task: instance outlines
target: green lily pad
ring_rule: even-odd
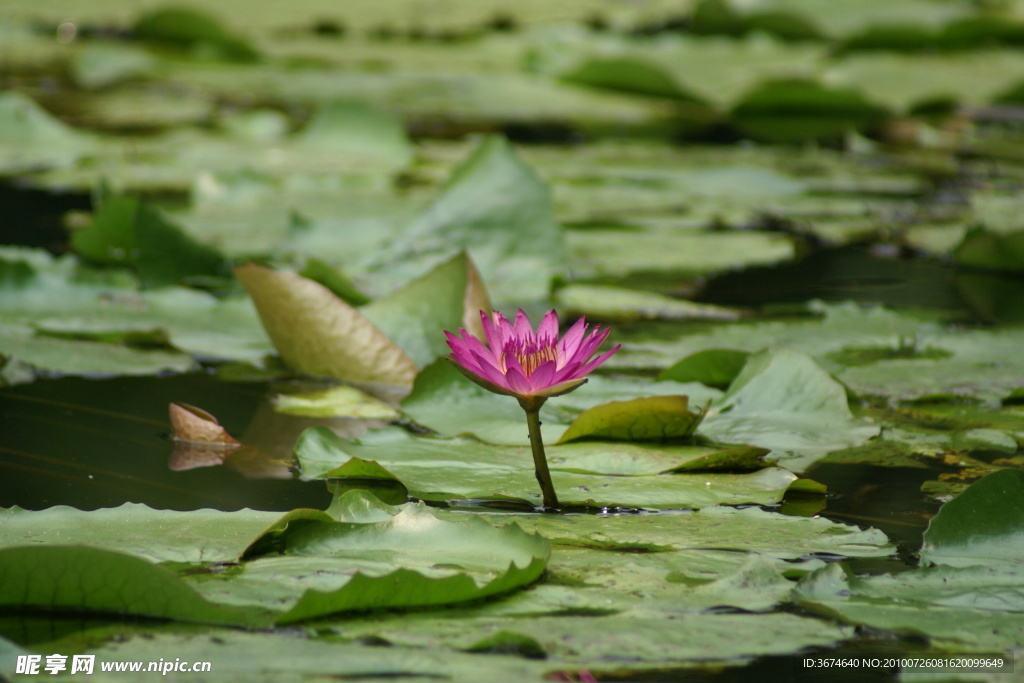
[[[304,680],[335,675],[342,660],[347,674],[370,679],[383,677],[438,678],[450,677],[455,680],[469,680],[480,675],[483,666],[489,674],[507,680],[539,680],[551,667],[550,663],[512,656],[471,654],[442,649],[402,648],[301,636],[297,630],[287,629],[294,637],[282,638],[280,633],[223,629],[200,633],[139,627],[132,628],[128,636],[123,635],[128,629],[122,628],[122,637],[102,645],[93,644],[88,651],[100,661],[116,660],[157,661],[171,650],[184,662],[216,662],[217,676],[229,682],[251,681],[263,683],[290,678]]]
[[[673,445],[660,447],[652,444],[606,443],[590,443],[566,444],[549,450],[547,457],[552,468],[556,470],[618,475],[646,475],[691,472],[752,472],[774,464],[772,460],[763,457],[770,451],[762,448],[738,446],[730,447],[692,445],[688,446]]]
[[[945,504],[930,522],[925,534],[921,553],[922,561],[953,566],[1015,564],[1021,561],[1024,546],[1024,470],[1005,469],[990,474],[966,489],[956,498]]]
[[[701,430],[703,434],[725,442],[747,443],[770,448],[780,463],[797,471],[803,471],[816,460],[831,451],[858,445],[878,434],[879,428],[865,420],[855,418],[849,408],[845,390],[806,354],[788,349],[762,351],[752,355],[721,400],[717,401],[705,419]]]
[[[617,57],[591,57],[560,76],[564,81],[597,88],[602,88],[639,95],[666,98],[694,104],[702,104],[701,99],[675,81],[672,75],[657,64],[638,57],[621,56]]]
[[[369,434],[359,441],[317,438],[317,448],[306,450],[301,441],[294,452],[304,478],[326,477],[329,473],[339,482],[336,469],[353,458],[377,463],[400,481],[412,496],[426,500],[507,499],[530,502],[540,500],[530,450],[526,447],[495,446],[466,439],[433,439],[412,437],[393,429]],[[591,444],[568,444],[550,448],[552,460],[565,456],[553,473],[554,485],[566,502],[585,501],[598,506],[634,506],[654,509],[747,503],[770,504],[779,501],[796,476],[782,468],[768,467],[749,473],[702,472],[648,476],[621,476],[585,473],[586,468],[602,468],[621,471],[631,454],[636,460],[635,469],[667,471],[721,449],[680,450],[674,464],[666,447],[652,448],[653,454],[630,444],[607,444],[602,450],[620,450],[623,454],[587,461],[587,454],[595,451]],[[572,453],[581,456],[582,466],[574,467]]]
[[[732,111],[733,120],[740,130],[755,138],[775,142],[792,142],[811,139],[836,139],[851,131],[864,131],[879,123],[888,113],[885,109],[871,102],[858,91],[847,89],[833,89],[805,80],[781,80],[761,84],[746,96]]]
[[[102,263],[128,264],[134,266],[143,287],[157,287],[180,284],[188,279],[211,278],[222,279],[228,276],[228,265],[224,256],[214,248],[197,241],[147,203],[135,197],[124,196],[105,198],[91,225],[72,233],[71,242],[76,251],[87,258]]]
[[[630,321],[648,319],[689,320],[736,320],[740,314],[732,309],[687,301],[651,292],[638,291],[610,285],[594,285],[572,284],[557,290],[556,301],[563,314],[567,316],[580,315],[590,316],[602,320]]]
[[[355,166],[362,164],[374,169],[380,168],[398,170],[408,165],[412,159],[413,148],[400,121],[357,102],[336,101],[327,103],[319,108],[306,126],[293,140],[297,153],[310,152],[320,155],[330,153],[345,157]]]
[[[498,300],[533,301],[547,295],[550,279],[565,267],[565,248],[561,231],[554,219],[548,185],[519,159],[505,139],[490,136],[479,144],[468,159],[456,169],[436,200],[410,224],[379,258],[375,271],[385,271],[388,278],[393,280],[397,274],[423,272],[424,266],[448,257],[453,250],[465,249],[479,269],[490,290]]]
[[[394,419],[400,414],[393,408],[353,387],[341,386],[330,389],[278,395],[273,399],[274,409],[278,412],[292,415],[310,417],[349,417],[363,419]]]
[[[724,388],[731,384],[740,373],[745,365],[750,354],[748,352],[729,349],[707,349],[687,356],[658,375],[658,381],[669,380],[684,382],[700,382],[709,386]]]
[[[242,556],[248,560],[244,575],[222,581],[205,581],[199,588],[208,594],[221,594],[237,602],[278,603],[284,595],[302,593],[298,601],[291,600],[278,622],[286,623],[344,611],[357,611],[366,609],[446,605],[508,592],[532,583],[543,572],[550,550],[545,539],[510,526],[499,530],[479,520],[442,521],[421,504],[407,504],[401,510],[384,505],[360,491],[347,492],[336,507],[342,521],[331,520],[322,513],[294,511],[269,527]]]
[[[200,596],[171,571],[131,555],[84,546],[47,545],[43,546],[20,546],[0,549],[0,605],[21,610],[88,610],[102,613],[127,614],[210,624],[253,625],[267,622],[262,610],[217,605]]]
[[[793,560],[819,553],[857,557],[879,557],[891,554],[895,549],[881,531],[836,523],[820,517],[791,517],[753,507],[740,509],[721,506],[710,506],[694,512],[667,511],[643,515],[594,516],[590,515],[550,516],[517,514],[483,515],[485,519],[497,524],[514,522],[525,530],[539,532],[556,546],[582,547],[609,550],[621,549],[654,552],[693,550],[724,550],[757,553],[770,557]],[[691,557],[694,576],[699,577],[699,561]]]
[[[662,231],[640,232],[620,230],[594,231],[571,230],[566,235],[569,251],[569,262],[575,276],[582,278],[617,278],[639,273],[672,273],[673,277],[692,277],[736,267],[740,264],[746,266],[770,264],[793,258],[793,244],[786,238],[771,234],[743,232],[720,233],[699,231],[666,232]]]
[[[195,361],[190,355],[171,349],[142,349],[97,341],[90,341],[81,335],[71,335],[77,339],[56,338],[54,334],[20,326],[0,325],[0,355],[38,371],[46,373],[63,373],[95,376],[142,375],[164,372],[184,372],[194,369]]]
[[[218,299],[206,293],[174,286],[139,293],[135,278],[121,270],[94,271],[81,265],[71,256],[55,258],[40,250],[0,248],[0,310],[4,323],[3,353],[21,358],[43,370],[66,373],[141,374],[165,369],[182,370],[193,367],[189,353],[204,358],[236,359],[259,363],[272,349],[249,300],[236,296]],[[173,348],[123,345],[142,330],[153,339],[167,338]]]
[[[76,54],[70,65],[70,73],[72,78],[79,87],[86,89],[98,89],[108,87],[130,79],[154,75],[158,68],[159,60],[147,52],[132,46],[101,43],[85,45],[82,50]]]
[[[491,309],[486,290],[474,265],[466,252],[461,252],[436,266],[425,275],[362,308],[358,311],[404,350],[418,366],[425,366],[450,352],[443,334],[445,330],[455,332],[462,327],[481,337],[483,333],[479,313]]]
[[[953,259],[966,266],[1015,272],[1024,271],[1024,230],[1002,233],[993,232],[981,227],[969,230],[964,236],[963,241],[953,250]]]
[[[441,521],[421,504],[392,509],[364,492],[350,492],[340,497],[330,509],[334,516],[315,510],[295,510],[266,526],[267,514],[249,511],[200,515],[193,513],[169,513],[132,505],[91,514],[65,508],[38,513],[15,510],[5,512],[14,523],[19,544],[0,549],[0,605],[24,608],[69,608],[151,616],[177,620],[244,625],[266,624],[272,618],[285,623],[342,611],[449,604],[512,591],[536,580],[543,571],[550,550],[546,540],[513,527],[495,528],[479,520]],[[107,546],[131,547],[149,556],[178,561],[221,560],[229,543],[241,556],[243,571],[191,577],[192,586],[206,597],[202,597],[171,570],[150,564],[143,558],[104,548],[62,545],[49,524],[59,518],[71,521],[75,529]],[[236,541],[256,521],[264,528],[246,547]],[[190,522],[188,530],[174,529],[168,546],[167,524],[184,519]],[[119,539],[111,530],[126,520],[134,535]],[[196,546],[209,537],[213,544],[204,550]]]
[[[614,401],[587,409],[573,421],[557,443],[561,444],[580,439],[601,439],[631,441],[662,441],[687,438],[693,435],[704,416],[705,411],[693,412],[688,409],[689,403],[687,396],[673,396],[669,395],[638,398],[627,401]]]
[[[141,16],[134,25],[134,34],[138,39],[163,46],[172,46],[189,51],[194,55],[244,63],[257,61],[260,55],[253,46],[232,32],[217,18],[202,10],[186,6],[168,6],[155,9]]]
[[[127,503],[115,508],[107,508],[87,512],[64,506],[57,506],[39,511],[28,511],[17,508],[0,510],[0,548],[25,545],[62,544],[78,543],[119,553],[125,553],[155,562],[194,563],[228,562],[236,558],[250,540],[276,517],[276,513],[247,510],[227,513],[213,510],[183,512],[167,510],[155,510],[141,504]],[[197,545],[196,538],[204,539]]]
[[[70,166],[97,148],[97,142],[92,136],[68,127],[45,111],[32,100],[19,92],[11,90],[0,93],[0,173],[9,174],[34,171],[44,168],[57,168]]]
[[[966,567],[962,568],[944,567],[862,578],[853,577],[839,564],[832,564],[801,579],[795,594],[800,604],[810,610],[845,622],[929,639],[936,646],[961,653],[966,648],[976,651],[999,651],[1015,647],[1024,633],[1020,617],[1020,571],[1007,568]]]

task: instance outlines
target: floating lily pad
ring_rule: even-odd
[[[0,604],[25,609],[79,609],[142,615],[197,622],[247,625],[298,620],[340,611],[450,604],[510,591],[536,580],[544,568],[550,550],[546,540],[513,527],[497,529],[479,520],[440,521],[420,503],[396,510],[360,491],[342,496],[332,510],[342,521],[317,510],[297,510],[270,524],[244,550],[232,534],[259,518],[266,525],[265,513],[211,513],[205,521],[215,523],[208,529],[195,526],[196,513],[165,513],[138,506],[126,506],[97,514],[61,509],[38,514],[15,510],[4,512],[21,530],[15,546],[0,549],[0,572],[5,578],[0,593]],[[243,573],[208,577],[195,584],[203,598],[171,571],[133,555],[94,547],[60,545],[51,528],[38,525],[63,516],[87,535],[104,533],[109,537],[119,521],[129,520],[138,537],[101,540],[101,545],[129,546],[149,556],[198,559],[196,540],[211,536],[219,548],[203,560],[218,558],[228,538],[246,561]],[[167,547],[166,523],[176,517],[193,520],[188,544],[172,542],[173,550]],[[284,552],[285,558],[261,558],[267,553]],[[175,540],[184,541],[183,531],[175,531]]]
[[[758,139],[776,142],[791,142],[810,139],[836,139],[849,132],[867,130],[879,123],[888,114],[884,108],[873,103],[856,90],[830,88],[808,81],[793,79],[761,84],[746,96],[732,111],[732,116],[738,128],[746,134]]]
[[[398,417],[399,413],[395,409],[355,388],[347,386],[341,386],[330,389],[277,395],[273,400],[275,410],[286,414],[309,417],[349,417],[363,419],[392,419]]]
[[[70,73],[76,84],[85,89],[97,89],[111,86],[129,79],[154,75],[158,68],[159,60],[147,52],[133,46],[98,43],[84,46],[71,62]]]
[[[800,604],[811,610],[846,622],[918,637],[924,636],[939,647],[959,651],[963,649],[998,651],[1014,647],[1024,634],[1019,613],[1020,605],[1019,572],[985,567],[945,567],[863,578],[852,577],[840,564],[832,564],[809,575],[800,582],[796,594]]]
[[[549,280],[565,266],[565,249],[562,233],[554,218],[548,185],[522,162],[503,138],[489,136],[479,144],[468,159],[456,169],[436,200],[408,226],[379,259],[378,270],[386,270],[392,279],[396,273],[423,271],[424,266],[448,257],[453,250],[465,249],[479,269],[488,287],[499,300],[532,301],[547,295]]]
[[[622,56],[618,57],[591,57],[561,76],[564,81],[640,95],[666,98],[694,104],[702,104],[701,99],[676,82],[671,74],[657,64],[638,57]]]
[[[229,513],[213,510],[189,511],[156,510],[140,504],[127,503],[122,506],[91,511],[83,511],[64,506],[56,506],[40,511],[28,511],[17,508],[0,510],[3,526],[0,535],[0,547],[75,543],[140,557],[155,562],[193,563],[208,562],[227,562],[236,558],[251,539],[277,517],[277,513],[247,510]],[[196,544],[196,538],[203,538],[203,543]]]
[[[991,473],[965,490],[956,498],[945,504],[931,521],[925,533],[921,553],[923,561],[952,566],[1019,564],[1024,546],[1021,541],[1024,534],[1024,470],[1006,469]]]
[[[164,46],[171,46],[189,51],[196,56],[205,56],[243,63],[257,61],[260,56],[254,47],[231,31],[217,18],[202,10],[186,6],[169,6],[155,9],[141,16],[134,25],[135,36],[141,40]]]
[[[689,320],[735,320],[741,315],[733,309],[687,301],[655,293],[629,289],[608,285],[594,285],[572,284],[558,290],[556,300],[563,314],[592,316],[600,320],[628,321],[650,319]]]
[[[142,616],[210,624],[247,625],[267,624],[266,615],[262,609],[243,609],[215,604],[203,598],[172,572],[134,556],[86,546],[47,545],[43,546],[23,546],[0,549],[0,605],[18,610],[69,610]]]
[[[782,348],[775,351],[763,351],[751,356],[726,393],[707,416],[701,429],[702,433],[722,441],[751,444],[771,448],[779,463],[802,472],[817,459],[831,451],[861,444],[879,433],[879,428],[865,420],[855,418],[849,408],[845,390],[806,354]]]
[[[305,450],[301,441],[295,453],[304,478],[323,477],[352,458],[376,462],[399,480],[414,497],[430,500],[513,499],[520,501],[539,501],[539,493],[529,449],[525,447],[496,446],[465,439],[431,439],[410,437],[399,430],[385,430],[356,441],[318,439],[319,446],[314,450]],[[782,468],[768,467],[749,473],[700,472],[691,474],[668,474],[649,476],[620,476],[580,473],[579,469],[598,466],[598,461],[587,462],[586,454],[593,451],[589,445],[567,445],[550,448],[553,462],[563,450],[583,455],[581,468],[573,467],[571,456],[564,460],[566,471],[555,467],[553,475],[554,484],[564,502],[585,501],[598,506],[634,506],[647,508],[700,507],[722,503],[731,504],[753,503],[768,504],[779,501],[796,476]],[[670,453],[662,449],[656,450],[653,458],[644,456],[643,447],[622,444],[626,454],[633,449],[639,463],[646,460],[645,468],[661,471],[671,470]],[[709,451],[679,451],[677,466],[705,455]],[[606,458],[605,467],[614,467],[625,459],[621,456]]]
[[[68,127],[40,107],[32,100],[19,92],[11,90],[0,93],[0,173],[9,174],[70,166],[97,148],[97,141],[88,134]]]
[[[659,374],[658,379],[685,382],[700,382],[709,386],[724,388],[733,382],[742,370],[750,354],[746,352],[729,349],[710,349],[693,353]]]
[[[1024,271],[1024,229],[1000,234],[981,228],[974,228],[965,234],[963,240],[952,253],[956,261],[966,266],[1015,272]]]
[[[228,275],[228,265],[224,256],[212,247],[197,241],[149,204],[135,197],[124,196],[105,198],[91,224],[73,233],[71,239],[72,245],[78,253],[93,261],[129,265],[135,267],[142,287],[157,287],[180,284],[187,280],[222,279]]]
[[[425,275],[360,309],[361,313],[404,350],[418,366],[425,366],[450,352],[443,333],[464,328],[476,335],[483,336],[480,311],[490,312],[491,307],[486,289],[472,261],[465,252],[460,252],[435,267]]]

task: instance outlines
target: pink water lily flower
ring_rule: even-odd
[[[524,311],[518,309],[514,324],[497,311],[490,314],[480,312],[487,345],[461,328],[459,337],[446,331],[447,342],[452,351],[451,359],[457,368],[478,384],[494,392],[528,400],[540,400],[570,392],[583,384],[589,373],[620,349],[619,345],[595,358],[591,358],[611,331],[598,326],[587,336],[588,325],[582,317],[559,339],[559,326],[556,311],[546,312],[535,333]]]

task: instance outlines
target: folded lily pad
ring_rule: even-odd
[[[355,383],[401,388],[410,385],[416,372],[416,365],[408,355],[356,309],[344,302],[322,285],[293,273],[274,271],[252,263],[235,268],[235,274],[252,296],[265,328],[285,362],[297,370],[315,375],[328,376]]]
[[[669,395],[638,398],[627,401],[614,401],[587,409],[572,422],[557,443],[561,444],[580,439],[599,439],[629,441],[664,441],[689,437],[693,435],[704,416],[706,409],[695,412],[688,409],[689,403],[687,396],[673,396]]]

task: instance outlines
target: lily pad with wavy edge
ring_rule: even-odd
[[[134,540],[136,549],[167,559],[165,531],[160,523],[172,518],[194,520],[196,513],[161,513],[134,506],[98,514],[66,510],[48,514],[13,511],[23,530],[18,545],[0,549],[0,605],[28,609],[69,609],[143,615],[177,620],[245,625],[291,622],[342,611],[446,605],[508,592],[533,582],[543,571],[550,551],[546,540],[513,527],[497,529],[480,520],[442,521],[420,503],[391,508],[363,492],[349,492],[330,509],[340,520],[322,511],[295,510],[268,525],[243,552],[242,572],[181,577],[140,557],[105,548],[62,545],[48,524],[62,515],[115,538],[123,530],[117,523],[133,512],[144,538]],[[189,537],[193,559],[203,538],[193,527]],[[232,520],[239,513],[216,513],[217,521]],[[35,545],[23,545],[36,523]],[[215,524],[214,535],[224,542],[224,531]],[[181,547],[169,556],[182,560]],[[241,515],[250,523],[254,513],[247,511]],[[283,557],[262,557],[267,553],[283,553]]]

